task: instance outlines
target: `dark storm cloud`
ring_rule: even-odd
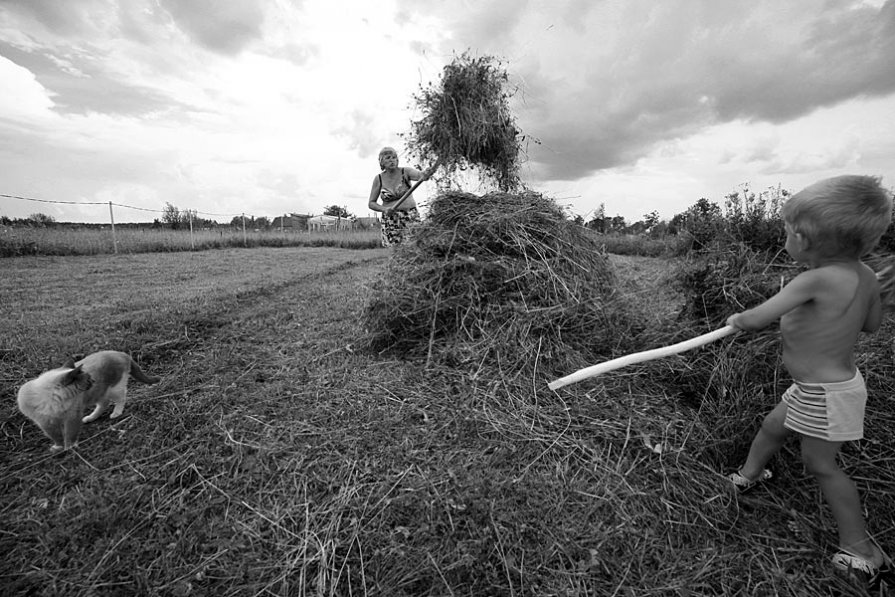
[[[126,84],[108,75],[84,60],[79,61],[77,73],[60,66],[51,55],[41,52],[27,52],[0,42],[0,55],[29,70],[40,84],[52,93],[53,110],[59,113],[85,114],[93,112],[122,115],[143,115],[185,107],[152,88]]]
[[[818,108],[832,105],[856,97],[886,95],[895,91],[895,1],[889,0],[882,8],[838,9],[805,21],[801,35],[779,50],[756,57],[728,52],[714,62],[720,75],[716,80],[715,107],[720,118],[725,121],[735,118],[744,118],[783,122],[802,116]]]
[[[216,0],[159,0],[160,4],[170,13],[180,29],[202,46],[212,51],[229,55],[235,55],[253,41],[260,38],[264,17],[263,7],[257,0],[236,0],[224,3]]]
[[[26,20],[30,19],[42,25],[48,30],[59,35],[73,35],[93,30],[95,26],[90,14],[98,8],[108,6],[109,3],[103,0],[80,0],[76,2],[61,2],[57,0],[4,0],[0,4],[0,8]]]
[[[516,104],[520,128],[543,142],[529,151],[532,171],[542,179],[573,180],[644,157],[658,144],[697,133],[710,125],[738,120],[784,123],[851,99],[887,95],[895,92],[895,0],[878,5],[836,2],[718,2],[714,0],[661,3],[636,1],[621,3],[562,2],[548,10],[526,3],[499,2],[472,11],[456,11],[444,17],[453,24],[447,43],[455,48],[472,47],[483,53],[509,58],[507,70],[520,87]],[[420,11],[438,10],[439,4],[431,2]]]

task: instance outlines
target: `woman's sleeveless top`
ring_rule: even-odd
[[[380,187],[380,198],[383,203],[396,201],[402,197],[411,187],[410,182],[403,168],[401,168],[401,179],[397,185],[392,189],[387,189],[383,183],[382,174],[379,175]]]

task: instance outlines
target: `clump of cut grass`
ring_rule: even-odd
[[[425,88],[414,98],[417,106],[423,115],[421,119],[412,123],[408,143],[412,151],[425,161],[439,161],[450,172],[472,165],[479,167],[485,175],[494,179],[501,190],[508,191],[519,187],[518,160],[523,139],[508,104],[511,95],[507,88],[508,77],[498,61],[490,56],[474,57],[465,52],[443,68],[442,80]]]
[[[398,247],[386,271],[374,287],[364,316],[372,349],[424,353],[430,358],[436,353],[479,362],[499,360],[505,368],[528,368],[533,361],[569,367],[597,357],[630,335],[631,321],[616,298],[614,273],[597,240],[584,229],[569,221],[554,201],[534,192],[515,194],[495,192],[481,197],[465,192],[447,192],[434,199],[426,220],[416,228],[411,242]]]

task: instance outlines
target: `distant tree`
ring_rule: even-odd
[[[617,215],[608,220],[607,227],[609,232],[614,232],[621,233],[625,232],[627,228],[627,224],[623,216]]]
[[[349,213],[346,208],[336,205],[332,205],[325,208],[322,215],[335,216],[345,218],[351,218],[352,214]]]
[[[49,227],[55,225],[56,221],[55,218],[49,215],[41,213],[37,213],[29,215],[28,219],[32,221],[35,224],[39,226]]]
[[[681,220],[681,228],[689,233],[693,239],[693,248],[699,250],[707,247],[711,240],[717,237],[720,231],[724,230],[724,222],[721,209],[717,204],[705,198],[701,198],[685,211]]]
[[[661,238],[669,234],[669,224],[665,221],[660,221],[649,229],[649,236],[652,238]]]
[[[180,227],[181,219],[180,210],[175,206],[168,202],[167,201],[162,212],[162,221],[173,229],[177,229]]]
[[[647,230],[647,224],[642,220],[640,220],[631,224],[626,227],[624,233],[636,235],[645,233]]]
[[[195,228],[198,227],[198,215],[196,211],[187,209],[181,211],[179,215],[179,219],[180,227],[185,229],[189,229],[191,225]]]
[[[194,227],[205,228],[215,228],[219,226],[219,224],[217,221],[209,219],[197,217],[193,222]]]
[[[594,217],[587,223],[587,227],[605,234],[607,225],[605,215],[605,204],[601,203],[594,213]]]
[[[644,225],[647,230],[651,229],[658,224],[660,220],[658,212],[654,210],[654,211],[644,215],[642,221]]]
[[[266,217],[262,216],[255,219],[255,227],[260,228],[269,228],[271,225],[271,221]]]
[[[574,223],[580,226],[584,226],[585,224],[584,218],[579,214],[576,214],[573,219]]]
[[[685,213],[679,213],[674,215],[668,224],[668,233],[673,235],[677,235],[684,227],[686,215]]]

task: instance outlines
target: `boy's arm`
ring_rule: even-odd
[[[727,324],[743,330],[751,331],[763,328],[793,309],[811,300],[816,296],[821,277],[816,270],[810,270],[800,274],[775,295],[756,307],[731,316],[727,319]]]
[[[877,331],[880,327],[882,323],[882,304],[878,287],[871,292],[871,303],[862,330],[863,332],[872,333]]]

